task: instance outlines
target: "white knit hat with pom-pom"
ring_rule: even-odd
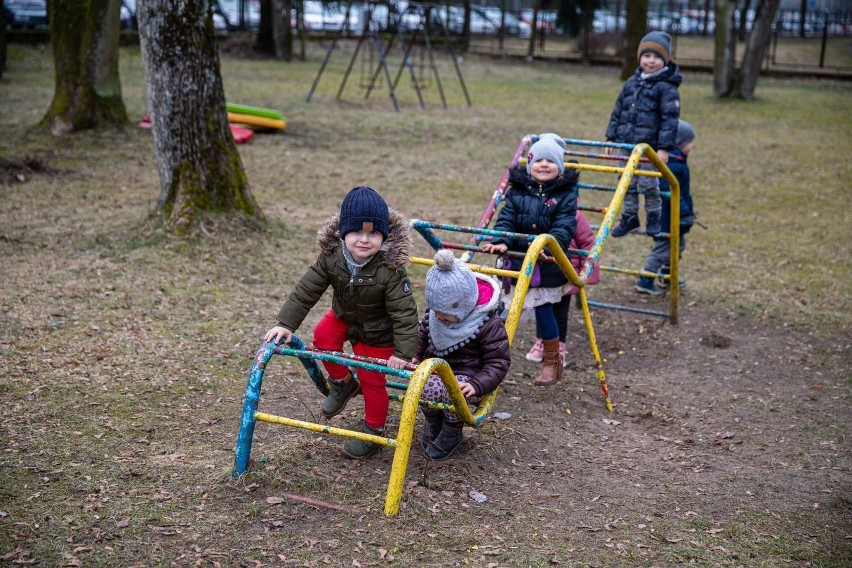
[[[429,269],[426,276],[425,297],[427,308],[435,312],[456,316],[459,320],[463,320],[475,309],[478,297],[478,289],[475,276],[467,264],[455,258],[452,252],[446,249],[441,249],[434,255],[435,265]]]

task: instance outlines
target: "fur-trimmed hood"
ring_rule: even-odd
[[[381,250],[384,254],[383,264],[393,269],[402,268],[408,264],[412,246],[412,242],[408,219],[399,212],[393,209],[389,209],[389,226],[388,237],[384,242]],[[330,254],[340,247],[341,237],[339,233],[339,213],[329,217],[317,232],[317,243],[324,254]]]

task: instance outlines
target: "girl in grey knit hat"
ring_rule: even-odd
[[[500,296],[500,287],[496,280],[487,276],[473,273],[467,264],[455,258],[450,250],[442,249],[435,254],[435,265],[427,272],[425,294],[427,310],[418,330],[418,350],[413,362],[417,363],[428,358],[441,357],[449,364],[466,399],[472,404],[479,402],[482,397],[496,389],[505,377],[510,365],[510,351],[507,333],[498,312]],[[425,421],[422,442],[423,453],[430,459],[441,460],[449,458],[458,448],[464,440],[462,432],[464,425],[454,413],[423,407]],[[438,375],[432,375],[427,381],[422,394],[422,398],[437,402],[451,403],[447,389]]]

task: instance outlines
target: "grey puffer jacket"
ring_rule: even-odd
[[[678,121],[680,114],[680,100],[678,88],[683,79],[676,63],[670,62],[665,68],[656,74],[643,79],[641,69],[637,69],[625,83],[614,106],[606,133],[607,140],[622,143],[638,144],[647,143],[655,150],[670,150],[676,148],[676,138]]]
[[[389,213],[389,234],[380,251],[353,277],[350,273],[341,249],[338,215],[332,217],[318,230],[317,239],[321,252],[315,263],[304,275],[289,295],[278,315],[279,324],[293,331],[297,330],[309,312],[320,299],[330,285],[333,290],[332,309],[337,317],[348,324],[348,339],[353,343],[361,341],[372,346],[395,346],[394,356],[410,361],[417,349],[418,312],[405,266],[409,260],[411,245],[408,220],[400,213],[391,209]]]

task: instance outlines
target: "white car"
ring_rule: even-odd
[[[328,6],[317,0],[305,0],[303,3],[303,15],[305,27],[307,31],[329,31],[333,32],[341,30],[344,26],[346,22],[345,12],[333,10]]]

